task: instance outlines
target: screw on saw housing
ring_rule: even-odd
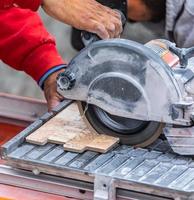
[[[171,51],[178,56],[180,60],[180,64],[182,68],[186,68],[188,64],[188,59],[194,56],[194,47],[188,48],[179,48],[174,45],[170,45],[169,48],[170,52]]]
[[[60,73],[57,78],[57,83],[58,87],[62,90],[69,90],[74,86],[76,81],[74,73],[73,73],[69,71],[65,71],[65,72]]]
[[[88,32],[86,31],[82,31],[81,35],[82,41],[83,42],[85,46],[87,46],[94,42],[101,40],[100,37],[93,33]],[[115,9],[121,16],[121,19],[123,27],[125,26],[126,22],[126,18],[124,14],[119,10]]]

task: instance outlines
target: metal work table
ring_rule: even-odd
[[[25,137],[35,130],[71,103],[69,100],[62,104],[54,111],[46,114],[37,120],[30,126],[3,146],[1,150],[2,156],[12,168],[4,168],[0,167],[0,183],[8,183],[12,185],[16,184],[20,186],[57,194],[64,195],[64,188],[68,188],[66,195],[85,200],[89,199],[102,200],[127,199],[136,199],[141,200],[152,199],[156,200],[169,199],[194,199],[194,162],[191,157],[185,157],[174,154],[166,141],[160,140],[157,141],[146,149],[136,149],[126,146],[119,146],[105,154],[100,154],[95,152],[87,151],[81,154],[64,151],[61,145],[48,144],[44,146],[36,146],[25,142]],[[17,171],[12,169],[17,167]],[[29,179],[31,182],[29,185]]]

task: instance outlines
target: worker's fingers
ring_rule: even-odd
[[[115,23],[115,37],[120,37],[120,36],[123,31],[123,26],[121,20],[118,21],[118,19]]]
[[[93,25],[91,27],[88,31],[91,32],[96,33],[99,37],[103,39],[107,39],[110,38],[110,34],[107,29],[104,25],[95,21],[93,21]]]
[[[112,22],[109,22],[106,26],[107,31],[108,31],[110,39],[111,38],[115,38],[120,36],[123,30],[122,27],[122,22],[119,20],[113,17],[111,21]]]
[[[108,14],[109,14],[113,17],[111,17],[112,24],[116,25],[115,26],[115,32],[114,37],[119,37],[121,34],[123,30],[123,27],[121,15],[119,11],[111,9],[107,7],[104,8],[106,9]]]
[[[64,100],[64,97],[57,92],[57,96],[60,100],[60,101]]]
[[[109,38],[112,38],[119,37],[122,32],[123,28],[122,30],[122,25],[121,16],[118,12],[113,10],[106,7],[102,7],[107,11],[103,14],[102,13],[98,13],[98,18],[97,16],[99,23],[103,24],[105,28],[109,35]]]
[[[111,23],[107,25],[107,30],[109,34],[109,38],[114,38],[116,35],[116,27],[114,23]]]
[[[57,90],[56,87],[58,87],[54,84],[55,85],[51,85],[45,92],[45,96],[47,100],[48,110],[50,111],[56,107],[60,102],[64,100],[64,97],[59,94],[56,90]]]
[[[47,104],[48,104],[48,111],[50,111],[54,109],[55,107],[59,105],[60,101],[60,100],[56,98],[53,98],[49,100]]]
[[[64,97],[63,97],[57,93],[56,92],[54,96],[49,96],[52,97],[47,100],[48,110],[50,111],[54,109],[55,107],[59,105],[62,100],[64,100]],[[51,93],[53,93],[52,91]]]
[[[92,20],[93,25],[90,30],[90,32],[93,32],[97,34],[100,38],[105,39],[119,37],[122,32],[122,23],[120,19],[113,16],[106,16],[108,17],[103,16],[98,16],[98,21],[95,19]],[[108,18],[108,21],[107,19]]]

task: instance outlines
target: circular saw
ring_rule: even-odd
[[[66,98],[78,101],[79,109],[90,129],[100,134],[106,134],[120,138],[121,143],[141,147],[147,146],[157,139],[162,132],[164,126],[174,128],[174,126],[187,129],[193,125],[193,96],[192,91],[189,92],[188,82],[190,85],[194,76],[194,64],[190,58],[193,55],[194,49],[179,49],[172,43],[166,40],[153,40],[144,45],[133,41],[121,39],[106,40],[90,42],[88,46],[81,51],[76,57],[72,59],[67,68],[58,78],[58,92]],[[173,142],[171,141],[176,147],[176,137]],[[167,135],[172,132],[167,129]],[[172,139],[172,134],[169,138]]]

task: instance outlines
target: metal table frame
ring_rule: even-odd
[[[45,114],[34,122],[18,135],[1,147],[1,157],[7,161],[7,164],[13,168],[0,167],[0,183],[9,184],[41,191],[83,199],[107,200],[122,199],[135,199],[142,200],[151,199],[155,200],[172,199],[194,199],[194,163],[192,159],[188,157],[184,157],[173,154],[168,144],[164,141],[158,141],[146,149],[135,149],[125,146],[119,146],[105,154],[101,154],[87,151],[81,154],[68,152],[63,152],[61,145],[48,144],[41,147],[35,145],[29,144],[25,142],[25,137],[41,126],[58,113],[72,103],[72,101],[64,101],[53,111]]]

